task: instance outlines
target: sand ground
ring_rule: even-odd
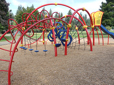
[[[15,52],[14,61],[12,67],[13,75],[11,78],[11,85],[114,85],[114,40],[112,39],[110,39],[110,43],[111,44],[107,45],[105,40],[105,46],[99,45],[98,45],[96,40],[96,46],[93,46],[93,52],[89,51],[89,46],[86,46],[86,50],[74,48],[76,49],[74,49],[68,48],[68,55],[66,56],[64,56],[64,49],[63,47],[59,47],[58,50],[58,56],[56,57],[54,57],[54,50],[53,45],[49,44],[45,47],[49,50],[48,51],[45,55],[44,51],[43,53],[44,47],[43,45],[39,45],[38,48],[40,52],[38,53],[31,52],[27,50],[25,51],[24,51],[19,48],[19,50],[16,54]],[[0,85],[7,85],[7,72],[0,72]],[[4,51],[0,50],[0,59],[10,59],[9,53]],[[0,61],[0,69],[7,70],[8,68],[8,62],[6,62]],[[9,48],[9,45],[2,45],[1,47],[5,48]],[[35,48],[35,45],[34,47],[31,48]]]

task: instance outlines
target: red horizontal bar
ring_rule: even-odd
[[[9,62],[11,61],[9,60],[0,59],[0,61],[4,61]],[[14,62],[13,60],[12,62]]]
[[[7,72],[9,71],[7,70],[0,70],[0,71]],[[11,75],[12,77],[13,73],[11,70]]]

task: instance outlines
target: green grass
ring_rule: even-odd
[[[31,38],[36,39],[37,37],[37,39],[43,34],[41,33],[34,33],[34,36]],[[32,34],[27,34],[28,36],[32,36]],[[40,38],[43,39],[43,36]]]
[[[31,38],[37,38],[35,37],[39,38],[42,34],[43,33],[35,33],[33,37]]]
[[[12,38],[10,34],[6,34],[4,39],[4,37],[0,40],[0,42],[7,41],[7,40],[11,41],[12,40]],[[16,36],[16,38],[21,35],[20,35],[17,34]],[[0,34],[0,38],[2,36],[2,34]],[[5,39],[5,38],[7,38]],[[6,40],[6,39],[8,39]]]
[[[9,40],[9,41],[12,40],[11,36],[5,36],[5,38],[2,38],[0,41],[2,42],[2,41],[6,41],[6,39]],[[5,39],[5,38],[7,38]],[[0,36],[1,37],[1,36]]]
[[[108,38],[108,34],[107,34],[102,31],[103,37],[104,38]],[[99,37],[100,38],[102,38],[101,31],[98,31]],[[98,38],[97,32],[95,30],[94,35],[95,33],[95,38]],[[109,31],[112,32],[114,33],[114,31]],[[89,36],[92,37],[92,34]],[[112,37],[110,36],[109,36],[110,38]]]
[[[36,34],[36,32],[32,38],[36,39],[36,35],[37,35],[37,40],[41,35],[43,33],[38,33]],[[107,38],[109,36],[107,34],[102,31],[103,35],[103,38]],[[12,40],[11,36],[6,36],[8,35],[5,36],[9,41]],[[79,35],[82,39],[83,35],[81,33],[81,31],[79,31]],[[99,35],[99,38],[102,38],[102,36],[100,31],[98,31]],[[95,32],[95,38],[98,38],[97,33],[95,30],[94,34]],[[0,40],[0,42],[5,41],[7,40],[3,38]],[[84,36],[88,36],[86,34],[86,31],[83,31]],[[73,37],[79,37],[76,35],[78,34],[71,36]],[[92,39],[92,32],[90,36]],[[74,34],[72,33],[76,33],[72,31],[71,33]],[[0,38],[2,35],[3,34],[0,34]],[[114,33],[114,31],[109,31],[112,32]],[[43,38],[42,36],[41,39]],[[89,33],[90,33],[90,32],[89,31]],[[48,36],[48,33],[47,34]],[[28,33],[28,35],[29,35],[29,34]],[[111,39],[111,36],[110,37]],[[47,38],[47,37],[46,36],[46,38]]]
[[[86,36],[86,31],[82,31],[83,32],[81,33],[81,31],[79,31],[78,30],[80,38],[82,38],[83,36],[84,35],[85,38],[87,35]],[[73,38],[74,37],[78,37],[77,33],[76,35],[72,35],[75,33],[77,32],[74,31],[75,32],[71,31],[73,32],[70,32],[70,36],[71,34]],[[107,38],[108,36],[107,34],[102,31],[103,37],[103,38]],[[98,31],[99,37],[100,38],[102,38],[101,31]],[[97,32],[95,31],[94,30],[95,38],[98,38]],[[92,38],[93,37],[92,34],[92,32],[90,36]],[[109,31],[112,32],[114,33],[114,31]],[[108,37],[112,38],[111,37],[111,36]],[[90,33],[90,32],[89,31],[89,33]],[[83,34],[82,36],[82,34],[83,33]]]

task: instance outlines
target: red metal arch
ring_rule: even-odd
[[[11,72],[11,68],[13,60],[14,54],[15,54],[15,50],[16,50],[19,43],[23,37],[28,31],[30,29],[35,25],[46,20],[48,20],[55,19],[60,20],[66,24],[68,25],[69,24],[64,21],[60,19],[56,18],[47,18],[42,20],[41,20],[36,23],[32,25],[22,33],[22,34],[16,43],[12,52],[9,64],[8,73],[8,84],[10,85],[11,83],[10,79],[11,75],[10,76]],[[54,29],[52,29],[54,40],[54,44],[56,44],[55,33],[54,34]],[[55,46],[55,56],[57,56],[57,48]]]
[[[45,4],[38,7],[30,13],[26,20],[26,22],[24,26],[26,26],[28,20],[31,15],[37,10],[45,6],[52,5],[57,5],[54,3],[48,3],[50,4]],[[59,3],[56,4],[59,5],[67,7],[73,10],[74,12],[75,10],[75,9],[67,5]],[[84,23],[85,25],[85,22],[81,15],[77,12],[78,15],[80,16]]]

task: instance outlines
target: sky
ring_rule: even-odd
[[[9,4],[9,9],[11,9],[14,15],[15,15],[18,8],[18,6],[22,5],[22,6],[26,8],[28,6],[29,7],[33,5],[31,4],[33,4],[35,8],[36,8],[42,5],[49,3],[56,3],[54,2],[59,3],[65,4],[74,8],[74,9],[83,8],[84,7],[85,8],[91,13],[99,10],[101,5],[101,2],[106,2],[106,0],[6,0],[10,5]],[[54,11],[61,12],[63,13],[63,15],[67,15],[69,8],[65,7],[58,5],[60,6],[46,6],[45,9],[49,11],[49,9],[52,9],[53,13]],[[41,9],[37,10],[39,11],[43,10]]]

